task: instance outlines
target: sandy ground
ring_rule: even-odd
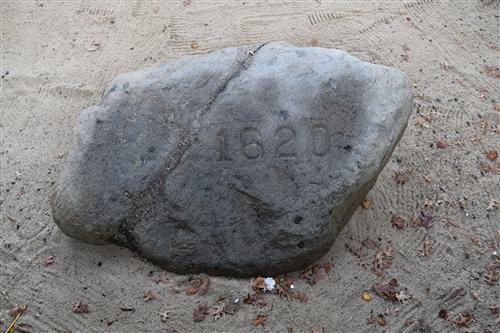
[[[4,329],[12,319],[8,312],[17,304],[29,304],[15,332],[171,332],[278,332],[420,332],[500,332],[495,306],[500,307],[500,294],[492,252],[500,244],[500,165],[492,150],[499,150],[499,1],[347,1],[307,0],[290,2],[280,1],[120,1],[74,1],[3,1],[1,10],[2,76],[1,121],[0,318],[0,328]],[[334,264],[329,275],[322,271],[313,287],[293,272],[296,289],[308,295],[308,302],[283,299],[273,293],[264,296],[267,306],[241,305],[237,313],[217,319],[210,315],[200,322],[193,321],[193,310],[201,304],[214,305],[220,297],[242,299],[252,290],[249,279],[210,277],[210,288],[205,295],[185,295],[189,277],[166,273],[160,281],[161,269],[126,250],[115,246],[91,246],[66,238],[53,223],[47,198],[68,149],[76,114],[98,101],[106,85],[118,74],[191,54],[202,54],[221,47],[241,45],[252,47],[269,40],[283,40],[300,46],[315,45],[346,50],[367,61],[398,67],[410,75],[417,103],[405,134],[368,197],[370,208],[359,208],[322,262]],[[388,300],[374,293],[373,284],[388,282],[392,278],[397,279],[404,302]],[[413,223],[421,212],[435,217],[430,228]],[[404,230],[391,226],[392,214],[405,218]],[[88,305],[89,313],[74,313],[75,302]],[[263,327],[251,324],[259,313],[267,318]],[[156,298],[145,302],[144,294],[150,291]],[[364,301],[361,296],[366,289],[372,301]],[[375,263],[386,267],[377,270]]]

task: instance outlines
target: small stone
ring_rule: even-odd
[[[193,56],[119,76],[105,92],[102,101],[79,114],[75,129],[75,139],[51,199],[54,220],[67,236],[97,244],[113,243],[126,246],[168,270],[180,273],[197,272],[244,276],[273,276],[278,273],[301,269],[312,263],[328,251],[334,240],[374,183],[403,133],[412,109],[412,94],[407,76],[396,69],[364,62],[342,51],[315,47],[300,48],[281,42],[265,44],[250,52],[244,48],[227,48],[200,56]]]

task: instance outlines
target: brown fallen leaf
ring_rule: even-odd
[[[397,279],[392,278],[388,284],[375,284],[373,287],[374,291],[380,296],[386,299],[394,302],[398,300],[397,296],[400,292],[400,288],[399,290],[398,285]]]
[[[499,269],[500,267],[500,259],[497,259],[495,262],[491,263],[486,267],[486,271],[484,277],[485,282],[489,284],[490,285],[496,285],[498,281],[498,274],[497,269]]]
[[[403,230],[405,227],[405,222],[404,218],[403,218],[399,216],[394,214],[391,219],[391,226],[398,229]]]
[[[450,295],[448,299],[450,300],[455,298],[459,296],[462,297],[466,294],[466,292],[465,288],[461,287],[453,291]]]
[[[317,38],[313,38],[312,40],[311,38],[310,45],[310,46],[315,47],[319,46],[319,40]]]
[[[491,150],[487,152],[485,152],[486,157],[491,161],[495,161],[497,159],[498,155],[497,151],[495,150]]]
[[[192,50],[193,49],[197,49],[198,47],[198,43],[195,41],[193,41],[191,45]]]
[[[365,199],[361,204],[362,208],[367,209],[369,209],[373,207],[373,205],[371,201],[367,199]]]
[[[454,320],[454,322],[457,326],[462,327],[469,327],[470,325],[474,320],[473,316],[468,312],[462,312],[456,320]]]
[[[309,267],[299,275],[302,279],[306,280],[307,283],[312,286],[318,283],[323,279],[326,277],[325,273],[327,274],[333,269],[333,265],[329,263],[326,263],[322,264],[315,264]]]
[[[369,249],[373,249],[371,250],[378,248],[379,246],[377,242],[369,238],[367,238],[361,242],[363,246],[364,246]]]
[[[484,174],[490,173],[493,174],[499,174],[500,172],[500,164],[497,165],[497,164],[492,163],[480,162],[480,171]]]
[[[264,326],[265,323],[267,319],[267,316],[263,314],[258,314],[256,318],[251,321],[252,325],[257,326],[259,325]]]
[[[372,324],[376,323],[380,326],[384,326],[386,325],[386,321],[383,314],[379,314],[378,316],[370,316],[367,321],[368,324]]]
[[[194,309],[193,314],[193,320],[196,322],[200,322],[204,320],[209,314],[209,308],[207,303],[206,302],[204,303],[199,305]]]
[[[487,66],[486,65],[487,75],[494,78],[500,78],[500,69],[497,67],[491,66]]]
[[[225,314],[224,308],[225,308],[227,304],[227,300],[224,298],[220,298],[216,303],[213,308],[213,310],[212,315],[213,315],[215,320],[217,320],[223,317]]]
[[[168,281],[167,272],[163,271],[157,276],[152,278],[152,280],[154,283],[159,284],[161,282],[165,283],[166,282]]]
[[[246,304],[262,307],[263,307],[267,306],[267,302],[264,298],[263,294],[259,293],[255,293],[251,294],[249,292],[243,301],[245,305]]]
[[[403,185],[407,182],[408,178],[408,173],[405,171],[399,171],[395,172],[394,178],[397,184],[402,185]]]
[[[458,228],[460,228],[460,225],[456,222],[450,218],[446,218],[442,220],[444,221],[444,223],[452,226]]]
[[[449,311],[445,309],[441,309],[438,314],[438,318],[439,317],[443,319],[448,319],[449,315]]]
[[[156,299],[156,298],[152,291],[150,290],[148,290],[148,291],[144,293],[143,300],[146,302],[148,302],[152,300]]]
[[[421,211],[421,212],[420,216],[414,219],[413,223],[419,226],[422,226],[428,229],[429,228],[431,228],[434,224],[434,220],[435,216],[430,215],[429,216],[427,212]]]
[[[43,264],[44,266],[48,266],[53,264],[55,260],[55,256],[50,256],[45,259],[44,258]]]
[[[384,276],[384,270],[390,268],[392,264],[393,258],[394,249],[391,244],[387,246],[382,248],[376,252],[375,257],[372,264],[372,268],[371,270],[376,274],[380,276]]]
[[[191,296],[196,295],[194,294],[198,293],[199,289],[195,287],[187,287],[185,293],[186,291],[186,295]]]
[[[73,312],[75,313],[82,314],[86,314],[90,313],[88,306],[88,304],[81,303],[79,300],[78,302],[74,303],[73,308]]]
[[[445,149],[447,148],[449,144],[448,144],[447,140],[443,139],[445,138],[441,138],[436,141],[436,147],[439,149]]]
[[[234,315],[238,309],[238,305],[233,302],[230,302],[223,297],[220,297],[216,303],[213,307],[212,314],[213,315],[215,320],[222,318],[225,314]]]
[[[431,255],[433,251],[432,244],[432,240],[428,237],[426,237],[423,243],[422,248],[418,250],[418,256],[422,256],[421,257],[425,256],[429,256]]]
[[[207,294],[210,287],[210,280],[208,276],[202,276],[201,279],[201,284],[199,288],[199,294],[201,295],[205,295]]]
[[[488,211],[499,209],[500,209],[500,202],[499,202],[496,200],[492,199],[488,205],[487,208]]]
[[[324,328],[319,326],[313,326],[311,329],[311,333],[326,333]]]
[[[14,317],[15,317],[19,314],[23,312],[26,308],[26,306],[24,305],[20,306],[16,304],[13,308],[9,310],[9,316]]]
[[[265,291],[266,287],[265,278],[259,276],[259,277],[252,278],[250,282],[251,285],[254,290]]]

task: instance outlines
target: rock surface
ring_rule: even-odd
[[[238,48],[227,48],[202,56],[190,57],[140,71],[119,76],[105,92],[102,101],[79,115],[75,128],[75,139],[51,199],[54,220],[67,236],[97,244],[114,243],[128,247],[166,269],[180,273],[195,272],[245,276],[259,274],[271,274],[299,269],[316,260],[325,253],[373,184],[405,129],[412,107],[412,95],[407,77],[396,69],[366,63],[342,51],[318,48],[300,48],[282,42],[266,44],[251,52]]]

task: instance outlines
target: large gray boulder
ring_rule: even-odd
[[[66,235],[86,242],[98,244],[113,243],[125,246],[165,268],[178,273],[197,272],[244,276],[297,270],[315,261],[327,252],[335,238],[374,183],[404,131],[412,108],[412,94],[407,76],[395,69],[364,62],[342,51],[322,48],[300,48],[281,42],[266,44],[251,52],[241,48],[227,48],[202,56],[190,57],[119,76],[104,93],[102,101],[79,114],[75,129],[75,139],[51,200],[54,220]]]

